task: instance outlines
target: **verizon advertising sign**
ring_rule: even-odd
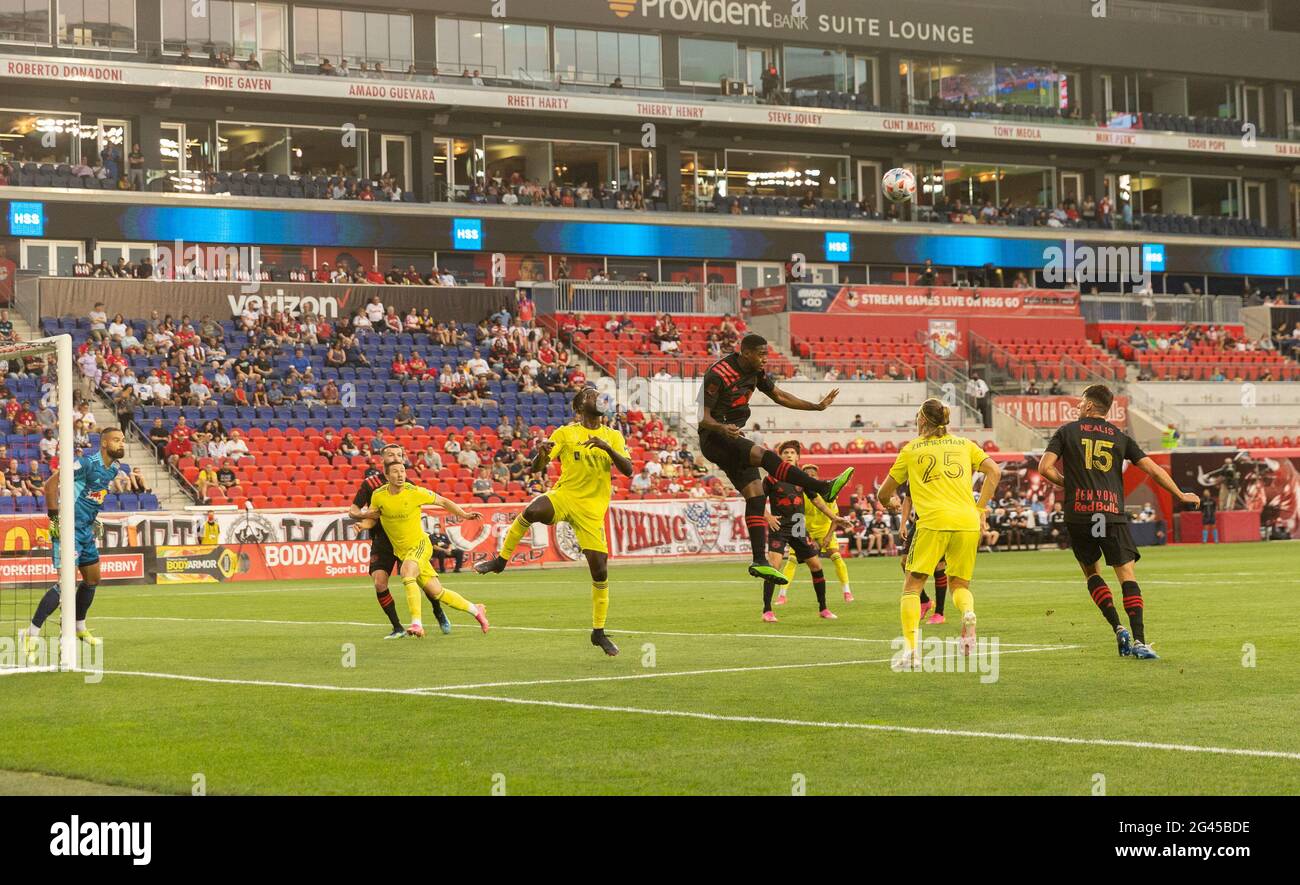
[[[423,81],[403,79],[399,74],[382,81],[349,77],[256,73],[126,62],[50,62],[0,54],[0,79],[44,83],[84,83],[161,92],[172,90],[221,94],[225,98],[249,94],[363,103],[369,108],[385,104],[455,106],[487,110],[518,110],[565,115],[671,119],[768,127],[908,135],[927,134],[995,141],[1090,147],[1101,150],[1119,147],[1239,156],[1300,156],[1300,144],[1264,139],[1247,144],[1244,139],[1063,125],[1022,125],[963,119],[929,119],[832,109],[772,108],[765,105],[719,102],[657,101],[634,95],[580,94],[556,95],[537,90],[475,85],[468,78],[446,77]],[[975,29],[951,24],[832,15],[786,16],[768,3],[746,4],[716,0],[648,1],[639,8],[648,18],[707,22],[720,15],[727,21],[742,7],[751,7],[750,18],[766,9],[770,19],[780,18],[788,30],[895,38],[951,48],[971,45]]]
[[[1078,419],[1078,397],[1060,396],[998,396],[995,401],[997,407],[1023,423],[1036,428],[1055,428]],[[1117,395],[1106,417],[1108,421],[1123,429],[1128,429],[1128,397]]]

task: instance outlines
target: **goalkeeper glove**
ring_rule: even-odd
[[[49,534],[51,542],[55,542],[59,540],[60,536],[60,522],[58,513],[51,513],[49,516]]]

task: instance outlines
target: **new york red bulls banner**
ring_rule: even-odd
[[[1078,419],[1078,397],[1062,396],[998,396],[995,400],[996,406],[1023,423],[1036,428],[1055,428]],[[1116,396],[1106,419],[1122,429],[1128,429],[1128,400],[1126,396]]]

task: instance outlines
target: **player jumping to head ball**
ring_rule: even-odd
[[[505,569],[517,546],[534,522],[550,526],[563,520],[571,526],[588,563],[592,582],[592,630],[589,641],[611,657],[620,651],[604,631],[609,606],[608,553],[604,524],[611,497],[610,467],[614,467],[626,476],[632,476],[633,468],[622,433],[602,424],[597,390],[585,387],[575,395],[572,405],[577,420],[555,430],[548,439],[540,443],[533,462],[533,469],[540,472],[551,459],[561,464],[561,476],[550,491],[533,500],[511,524],[497,557],[474,566],[478,574],[499,573]]]
[[[779,405],[793,410],[823,411],[834,402],[839,390],[833,389],[817,403],[809,402],[777,388],[771,375],[767,373],[768,342],[757,334],[748,334],[742,340],[740,349],[713,364],[704,376],[699,431],[700,449],[705,458],[723,471],[745,500],[745,521],[751,545],[752,559],[748,574],[778,586],[789,583],[782,572],[767,561],[766,498],[759,471],[760,467],[778,482],[787,483],[819,496],[828,503],[837,500],[840,492],[853,477],[854,467],[847,468],[832,481],[820,480],[781,458],[776,452],[758,445],[742,435],[742,428],[751,414],[749,402],[756,389]]]

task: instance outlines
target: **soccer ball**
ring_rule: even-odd
[[[909,202],[914,198],[916,190],[916,183],[914,173],[904,168],[895,168],[888,171],[882,178],[882,186],[885,196],[891,201],[897,203],[904,203]]]

